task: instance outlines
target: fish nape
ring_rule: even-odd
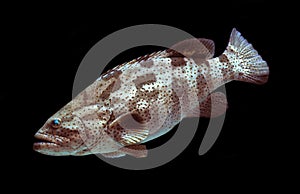
[[[219,87],[234,80],[258,84],[264,84],[268,81],[269,69],[267,64],[253,47],[237,30],[233,28],[226,50],[219,56],[213,58],[215,46],[212,40],[202,38],[184,40],[167,49],[143,56],[126,63],[119,65],[103,74],[93,83],[51,117],[39,130],[35,136],[39,141],[33,145],[33,149],[43,154],[58,156],[72,155],[79,156],[91,154],[101,154],[106,157],[115,158],[130,155],[138,158],[147,156],[147,149],[143,144],[168,132],[184,118],[191,117],[216,117],[225,113],[228,107],[226,96],[222,93],[214,91]]]

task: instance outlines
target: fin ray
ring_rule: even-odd
[[[125,146],[127,145],[131,145],[139,143],[143,140],[147,138],[149,131],[146,127],[143,121],[136,120],[137,116],[135,113],[130,113],[122,115],[116,119],[109,125],[107,133],[116,140],[116,141]]]
[[[267,64],[253,47],[241,34],[242,33],[238,32],[234,27],[231,34],[229,43],[227,48],[224,54],[230,56],[230,55],[234,55],[238,63],[239,64],[233,64],[237,66],[234,70],[236,75],[236,80],[244,81],[257,84],[263,84],[267,82],[269,73],[269,69]]]
[[[201,38],[197,39],[196,38],[192,38],[192,39],[183,40],[183,41],[177,43],[171,47],[171,49],[166,50],[168,51],[173,50],[177,52],[168,52],[170,53],[169,57],[173,57],[174,55],[177,57],[178,57],[178,53],[182,55],[185,57],[205,59],[209,59],[213,57],[215,50],[215,46],[213,41],[208,39]]]

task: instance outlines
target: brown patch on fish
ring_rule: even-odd
[[[178,97],[179,97],[181,109],[180,113],[187,113],[190,104],[189,93],[190,93],[189,90],[190,87],[187,81],[186,80],[182,80],[174,78],[173,77],[172,86],[173,92],[175,92]]]
[[[111,137],[118,141],[120,140],[122,135],[125,131],[123,127],[118,123],[117,122],[114,126],[106,130],[106,133]]]
[[[204,76],[203,74],[199,74],[201,75],[197,76],[196,80],[197,84],[198,94],[197,92],[198,98],[199,100],[203,98],[204,96],[208,95],[209,91],[207,81]]]
[[[221,67],[221,71],[223,76],[223,80],[225,81],[229,80],[234,79],[234,73],[232,71],[232,67],[230,66],[222,68]]]
[[[143,117],[138,113],[136,114],[131,114],[132,118],[137,122],[139,123],[143,123],[144,121]]]
[[[219,60],[222,64],[221,63],[222,68],[221,66],[221,73],[222,71],[223,78],[225,81],[231,79],[233,79],[234,76],[233,71],[233,66],[230,62],[227,56],[225,55],[227,54],[223,54],[219,56]]]
[[[121,80],[118,78],[114,83],[113,87],[111,91],[112,92],[119,90],[121,87]]]
[[[171,113],[170,113],[174,120],[179,120],[181,116],[181,105],[180,100],[177,94],[174,90],[173,88],[172,91],[172,92],[170,97],[172,102],[171,109]]]
[[[178,51],[171,49],[167,49],[166,52],[168,57],[185,57],[183,54]]]
[[[148,61],[144,61],[140,63],[140,65],[141,67],[150,68],[154,65],[153,60],[146,60]]]
[[[157,99],[159,92],[157,91],[153,91],[147,92],[140,90],[138,90],[136,94],[136,99],[134,100],[130,100],[130,103],[128,103],[128,108],[129,106],[130,111],[137,112],[137,115],[133,118],[138,122],[146,122],[150,121],[151,117],[149,108],[151,99]],[[147,103],[142,106],[138,103],[142,101],[147,101],[145,102]]]
[[[225,54],[221,54],[219,57],[219,61],[222,63],[229,63],[229,59],[228,58]]]
[[[144,100],[148,102],[149,101],[152,99],[158,100],[157,99],[159,94],[159,90],[154,90],[150,91],[143,88],[136,88],[138,89],[136,94],[136,98],[139,98]]]
[[[102,79],[105,81],[106,81],[114,77],[114,78],[118,79],[119,77],[122,73],[122,71],[118,70],[114,69],[116,70],[112,69],[114,70],[110,70],[106,72],[106,73],[102,75]]]
[[[175,67],[185,66],[186,64],[186,60],[185,62],[184,58],[180,57],[175,57],[171,58],[171,65]]]
[[[113,81],[101,94],[99,97],[100,97],[100,99],[104,100],[108,99],[110,95],[112,92],[113,91],[115,91],[115,86],[114,86],[116,82],[117,81]]]
[[[133,119],[139,123],[144,123],[150,120],[151,118],[149,109],[146,109],[142,111],[138,111],[138,113],[136,114],[132,114]]]
[[[159,93],[159,91],[157,90],[149,91],[138,88],[136,95],[134,99],[129,99],[127,104],[127,108],[128,106],[130,112],[135,112],[137,113],[136,116],[134,114],[133,117],[137,122],[143,122],[141,123],[148,122],[149,122],[151,118],[151,116],[149,108],[151,99],[157,100]],[[142,106],[138,103],[142,101],[144,101],[147,103]]]
[[[154,90],[146,93],[147,97],[149,100],[152,99],[157,99],[159,94],[159,91],[158,90]]]
[[[147,74],[140,76],[136,76],[138,77],[134,80],[133,81],[135,84],[137,88],[141,88],[143,85],[151,83],[156,82],[156,78],[155,74],[151,73]]]

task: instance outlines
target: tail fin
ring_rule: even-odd
[[[269,69],[266,62],[265,62],[249,42],[234,28],[231,34],[229,43],[225,52],[227,56],[231,56],[230,58],[233,64],[233,69],[235,73],[235,79],[237,80],[244,81],[257,84],[263,84],[267,82],[269,73]]]

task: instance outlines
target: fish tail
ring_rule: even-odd
[[[229,43],[226,50],[223,54],[227,57],[230,65],[231,65],[234,75],[234,80],[243,81],[258,84],[263,84],[267,82],[269,73],[269,69],[266,62],[262,58],[249,42],[234,28],[231,34]]]

